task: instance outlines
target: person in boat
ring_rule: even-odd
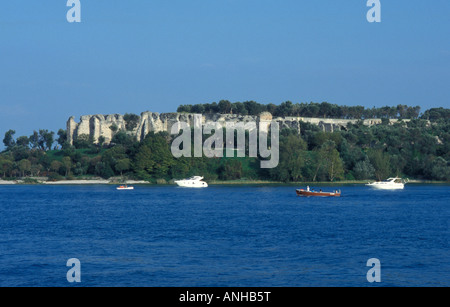
[[[322,189],[320,189],[320,192],[322,192]]]
[[[309,192],[310,191],[310,187],[308,185],[307,187],[307,191]]]

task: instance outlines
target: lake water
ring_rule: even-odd
[[[136,186],[134,191],[117,191],[114,186],[0,186],[0,286],[139,286],[198,287],[203,286],[252,287],[344,286],[450,286],[449,218],[450,214],[450,185],[407,185],[403,191],[378,191],[359,185],[320,187],[325,190],[341,189],[343,196],[339,198],[308,198],[295,196],[295,186],[211,186],[206,189],[189,189],[172,186]],[[66,265],[68,258],[78,258],[81,264],[81,283],[69,283],[65,275],[69,269]],[[381,283],[369,283],[365,275],[372,268],[366,265],[369,258],[378,258],[381,264]]]

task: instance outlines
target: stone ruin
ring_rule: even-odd
[[[80,136],[85,135],[89,137],[94,143],[98,143],[100,137],[104,137],[104,144],[110,144],[116,132],[124,131],[128,134],[135,137],[137,141],[141,141],[150,132],[170,132],[173,125],[178,122],[187,122],[192,128],[195,114],[202,117],[202,125],[209,121],[218,122],[223,125],[228,122],[238,123],[255,122],[257,123],[266,122],[269,126],[271,121],[277,121],[281,130],[285,128],[293,129],[300,133],[300,122],[315,124],[325,132],[332,132],[340,130],[346,130],[348,123],[356,124],[359,120],[353,119],[307,118],[309,117],[273,117],[271,113],[267,112],[263,112],[259,116],[228,114],[221,114],[217,113],[213,114],[175,113],[158,113],[146,111],[140,114],[136,125],[131,129],[127,129],[127,123],[123,115],[117,114],[103,115],[99,114],[95,115],[85,115],[80,117],[80,123],[75,122],[74,117],[70,117],[67,123],[67,139],[70,144]],[[367,119],[362,121],[364,125],[374,125],[381,124],[381,119]],[[390,119],[391,124],[397,121]]]

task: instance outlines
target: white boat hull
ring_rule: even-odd
[[[376,189],[387,190],[395,190],[404,189],[404,184],[397,184],[393,185],[387,184],[367,184],[365,185]]]
[[[382,181],[372,182],[365,185],[376,189],[387,190],[397,190],[404,189],[405,184],[403,184],[409,180],[404,180],[400,178],[396,177],[392,177]]]
[[[187,179],[177,180],[175,182],[178,186],[182,187],[197,188],[203,188],[208,187],[208,184],[206,182],[202,181],[203,177],[201,176],[193,176]]]
[[[128,187],[124,188],[118,187],[115,189],[120,190],[134,190],[134,187]]]
[[[206,182],[200,181],[194,181],[182,180],[180,181],[175,181],[176,184],[181,187],[198,188],[203,188],[208,187],[208,184]]]

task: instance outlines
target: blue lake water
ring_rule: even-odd
[[[295,196],[295,186],[211,186],[206,189],[189,189],[172,186],[136,186],[134,191],[117,191],[114,186],[0,186],[0,286],[184,286],[188,287],[213,286],[237,287],[341,286],[450,286],[449,218],[450,214],[450,185],[422,185],[408,184],[403,191],[378,191],[359,185],[320,187],[325,190],[341,189],[343,196],[339,198],[308,198]],[[81,283],[69,283],[65,276],[70,268],[65,265],[69,258],[77,258],[81,263]],[[381,283],[368,283],[366,276],[369,268],[366,261],[371,258],[378,258],[381,264]]]

